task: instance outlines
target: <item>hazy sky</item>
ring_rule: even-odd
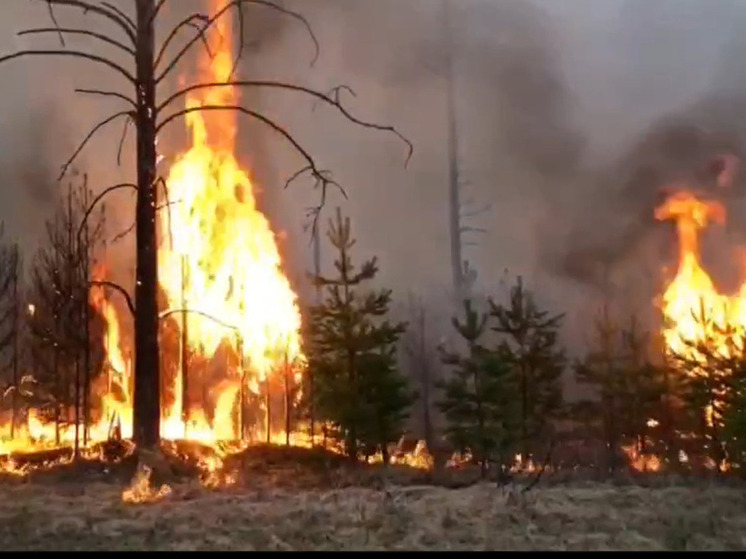
[[[563,236],[577,230],[574,239],[601,238],[613,246],[616,232],[638,208],[632,202],[622,211],[613,201],[619,192],[639,192],[634,173],[641,164],[637,146],[666,119],[689,124],[706,134],[730,133],[740,147],[739,111],[698,110],[721,97],[737,108],[746,84],[746,0],[454,0],[453,16],[461,164],[470,191],[464,196],[492,206],[475,225],[489,230],[466,255],[479,268],[481,290],[494,291],[505,270],[525,275],[551,305],[570,313],[589,302],[583,285],[547,262],[569,249]],[[310,68],[311,44],[300,26],[251,9],[249,35],[261,41],[240,69],[244,76],[287,79],[324,90],[343,82],[358,92],[347,104],[360,117],[395,126],[416,145],[410,167],[404,169],[405,146],[388,134],[360,128],[291,94],[247,96],[243,99],[284,123],[349,192],[343,209],[353,218],[359,258],[379,255],[382,281],[404,294],[409,290],[444,298],[450,282],[447,218],[445,83],[442,75],[443,33],[441,0],[287,0],[283,3],[307,15],[321,43],[321,58]],[[52,61],[36,58],[0,66],[3,91],[0,102],[0,164],[3,180],[0,216],[8,225],[8,233],[33,248],[49,210],[57,171],[72,147],[93,123],[117,107],[115,102],[74,96],[73,87],[117,87],[122,81],[99,67],[58,59]],[[297,279],[311,264],[308,236],[302,232],[304,209],[315,200],[308,184],[299,183],[286,192],[280,187],[301,162],[287,145],[271,133],[247,125],[241,134],[241,157],[253,170],[275,227],[288,233],[282,247]],[[55,37],[39,40],[15,37],[15,32],[28,26],[49,24],[44,2],[2,0],[0,24],[0,50],[55,44]],[[90,174],[92,186],[133,179],[131,157],[118,169],[114,157],[120,128],[114,126],[85,152],[79,167]],[[645,154],[645,167],[660,166],[656,186],[689,165],[666,152],[668,131]],[[117,197],[113,228],[128,225],[132,208],[128,194]],[[171,0],[162,31],[197,0]],[[184,136],[177,125],[161,144],[177,151]],[[79,25],[85,19],[74,10],[58,10],[59,21]],[[114,0],[125,11],[133,11],[131,0]],[[709,135],[701,148],[704,158],[710,151]]]

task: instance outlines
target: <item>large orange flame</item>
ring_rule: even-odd
[[[251,180],[234,157],[236,130],[235,112],[227,110],[196,111],[186,114],[186,123],[192,135],[192,147],[174,162],[167,180],[170,197],[175,202],[170,212],[160,212],[159,280],[172,309],[188,308],[191,312],[184,314],[190,348],[209,359],[223,343],[242,356],[237,371],[224,379],[218,388],[210,428],[205,430],[203,410],[196,410],[189,418],[188,432],[181,417],[181,391],[177,386],[175,401],[164,422],[164,437],[171,438],[188,436],[203,439],[236,438],[232,414],[242,382],[253,391],[285,362],[293,363],[302,357],[299,332],[301,324],[296,297],[283,271],[275,236],[267,219],[258,209]],[[218,19],[216,34],[219,47],[212,58],[204,57],[200,64],[203,81],[224,83],[230,79],[233,63],[230,19]],[[232,86],[205,89],[187,97],[187,109],[237,104],[237,93]],[[213,12],[223,8],[227,0],[214,0]]]
[[[657,220],[676,220],[679,243],[679,255],[678,272],[663,294],[662,309],[667,322],[663,334],[668,352],[696,359],[702,358],[690,342],[702,342],[715,343],[717,351],[723,354],[733,350],[734,344],[739,344],[739,336],[746,326],[746,283],[742,286],[739,293],[734,296],[719,293],[710,277],[701,265],[699,241],[699,233],[712,221],[723,225],[726,218],[725,208],[717,202],[704,200],[689,192],[681,191],[672,196],[656,209],[655,216]]]

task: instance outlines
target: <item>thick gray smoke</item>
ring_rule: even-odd
[[[671,258],[671,227],[653,222],[653,209],[663,196],[661,189],[675,181],[709,189],[717,177],[719,155],[741,155],[746,127],[744,40],[746,5],[740,0],[562,0],[452,0],[451,23],[455,69],[461,170],[468,185],[463,197],[492,207],[471,225],[485,229],[465,255],[479,269],[478,288],[485,293],[499,293],[504,270],[524,276],[552,308],[574,314],[594,305],[608,272],[618,292],[648,309],[663,260]],[[350,200],[334,194],[328,208],[340,203],[353,220],[359,258],[379,255],[382,281],[404,299],[408,290],[423,294],[445,310],[449,283],[445,77],[446,36],[441,0],[285,0],[282,5],[302,12],[311,22],[321,46],[321,57],[312,68],[313,44],[299,23],[258,8],[246,9],[246,58],[239,71],[244,78],[287,80],[325,90],[342,82],[353,87],[358,96],[346,98],[349,109],[364,119],[394,125],[416,145],[408,170],[403,167],[406,149],[394,136],[354,126],[336,113],[289,93],[245,92],[242,100],[283,124],[345,188]],[[31,59],[0,66],[3,94],[0,103],[0,163],[4,182],[2,203],[11,232],[33,248],[55,192],[57,171],[74,145],[95,122],[118,108],[113,101],[75,97],[73,87],[119,88],[124,84],[102,68],[61,59]],[[294,281],[300,283],[312,260],[303,213],[319,196],[303,181],[283,191],[284,180],[304,163],[279,136],[242,120],[240,154],[262,191],[261,200],[277,230],[285,232],[282,248]],[[114,126],[87,149],[78,166],[90,174],[92,186],[132,179],[132,150],[127,150],[120,169],[114,156],[121,128]],[[22,27],[49,24],[44,2],[5,0],[0,25],[0,50],[34,46],[59,46],[54,36],[33,42],[13,36]],[[111,236],[130,224],[132,208],[128,193],[111,202]],[[184,144],[184,131],[177,123],[160,139],[163,152],[177,152]],[[199,0],[169,0],[167,21],[176,22]],[[74,11],[60,10],[57,18],[74,26],[97,20]],[[738,212],[740,180],[734,181],[728,202],[731,213]],[[131,12],[130,0],[117,0],[116,5]],[[328,268],[333,255],[324,250],[324,266]],[[131,254],[127,243],[117,250]],[[741,235],[735,224],[728,234]],[[103,23],[96,30],[112,33]],[[84,48],[86,41],[69,41]]]

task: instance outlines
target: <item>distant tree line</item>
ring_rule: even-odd
[[[437,366],[426,338],[426,311],[421,302],[410,301],[412,320],[409,324],[390,320],[392,291],[366,288],[379,271],[375,258],[353,267],[351,256],[354,243],[349,222],[338,210],[326,234],[337,255],[334,275],[315,274],[313,278],[324,299],[308,311],[306,343],[309,361],[304,386],[304,412],[317,434],[341,443],[350,457],[365,457],[379,451],[388,460],[388,447],[403,435],[414,403],[420,399],[425,437],[429,444],[437,445],[431,414],[431,402],[445,419],[444,435],[451,449],[479,464],[485,476],[492,468],[502,472],[517,463],[538,462],[550,448],[565,446],[596,448],[589,458],[578,451],[573,459],[608,475],[627,468],[681,471],[705,465],[714,471],[742,468],[746,455],[746,338],[743,333],[724,331],[702,314],[702,329],[710,338],[686,342],[686,356],[660,349],[660,338],[644,331],[635,316],[616,317],[606,303],[588,325],[593,335],[584,357],[570,360],[559,339],[564,317],[541,308],[535,296],[518,277],[504,302],[488,297],[482,302],[470,297],[463,301],[462,312],[451,321],[457,339],[437,347],[437,358],[446,374],[436,381],[433,372]],[[563,378],[569,373],[589,394],[571,403],[563,399]],[[730,350],[723,353],[722,340],[728,340]],[[404,359],[395,357],[400,345]],[[407,364],[410,374],[405,374],[400,365]]]

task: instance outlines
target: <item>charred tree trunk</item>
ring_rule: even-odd
[[[11,439],[13,439],[15,434],[15,429],[18,419],[19,398],[18,397],[20,380],[19,377],[19,347],[18,343],[20,324],[20,304],[18,288],[19,259],[20,257],[18,246],[16,243],[13,248],[12,266],[13,298],[13,320],[12,329],[13,342],[12,375],[13,379],[12,408],[12,414],[10,432]]]
[[[266,413],[266,443],[270,445],[271,439],[271,416],[272,410],[271,399],[271,389],[270,376],[268,376],[266,382],[266,399],[265,403]]]
[[[75,279],[79,277],[80,269],[77,265],[82,257],[80,244],[74,244],[74,231],[75,225],[73,211],[73,189],[72,184],[68,186],[66,230],[67,228],[67,256],[69,260],[67,267],[67,277],[69,293],[68,308],[66,314],[71,329],[77,329],[79,317],[77,305],[81,294],[76,288],[79,283]],[[79,456],[80,393],[80,345],[76,342],[72,342],[70,348],[74,364],[73,395],[74,404],[73,419],[75,423],[74,432],[74,456],[76,460]]]
[[[307,368],[309,391],[309,403],[310,429],[311,447],[315,446],[315,408],[314,375],[313,368]],[[317,278],[321,276],[321,246],[319,232],[318,228],[314,228],[313,233],[313,255],[314,273]],[[320,305],[322,301],[321,286],[317,283],[315,286],[315,304]]]
[[[419,352],[421,363],[421,375],[422,397],[424,431],[425,441],[428,449],[432,448],[432,422],[430,410],[431,401],[430,392],[430,385],[431,381],[430,374],[430,364],[428,360],[426,344],[426,331],[425,310],[423,305],[419,310],[418,323],[419,321]]]
[[[83,423],[84,427],[83,434],[83,439],[84,445],[88,444],[90,420],[90,396],[91,374],[91,353],[92,349],[90,337],[91,333],[90,324],[90,306],[88,300],[88,291],[87,287],[90,282],[90,260],[91,256],[90,243],[90,229],[86,221],[83,239],[83,250],[82,273],[86,289],[85,294],[81,303],[82,307],[84,331],[83,364],[83,392],[82,397]],[[87,209],[89,203],[89,192],[86,181],[84,192],[84,204]]]
[[[447,89],[448,149],[449,216],[451,262],[455,303],[459,306],[464,296],[462,256],[461,227],[460,213],[461,209],[459,177],[457,133],[456,128],[453,67],[452,46],[450,35],[450,13],[448,0],[444,0],[443,6],[447,63],[446,71]]]
[[[135,443],[141,448],[154,448],[160,443],[160,390],[157,288],[156,203],[156,126],[154,60],[155,39],[154,34],[154,16],[156,4],[154,0],[136,0],[137,23],[136,46],[136,82],[137,176],[136,230],[135,340],[134,405],[133,431]]]
[[[290,445],[291,415],[291,395],[290,378],[291,368],[288,362],[286,353],[284,372],[285,410],[285,430],[286,434],[285,438],[286,446]]]
[[[184,426],[184,435],[186,439],[187,434],[189,415],[188,386],[188,323],[187,312],[182,313],[181,341],[180,345],[181,349],[181,356],[182,400],[182,408],[181,413]],[[186,291],[187,275],[186,256],[182,256],[181,263],[182,287],[181,300],[182,308],[187,310]]]

